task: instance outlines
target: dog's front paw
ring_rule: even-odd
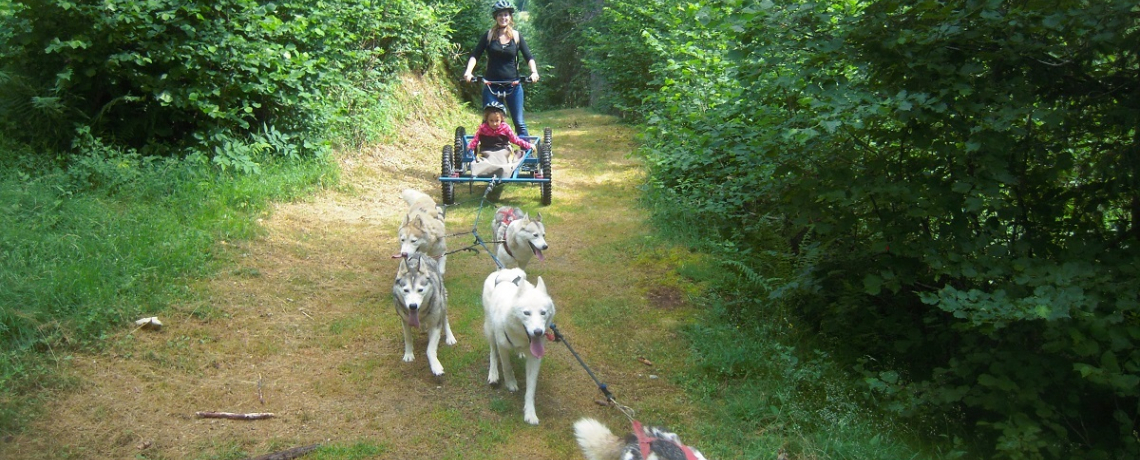
[[[532,412],[524,414],[524,421],[529,424],[535,426],[539,425],[539,420],[536,414],[532,410]]]
[[[446,344],[450,346],[456,344],[457,342],[456,338],[454,336],[450,336],[446,338]]]
[[[405,353],[402,359],[405,362],[413,362],[414,360],[414,355],[411,353]]]
[[[511,380],[509,380],[504,383],[504,388],[511,392],[515,392],[519,390],[518,389],[517,381]]]
[[[444,370],[441,365],[437,366],[438,365],[432,365],[431,368],[433,375],[438,377],[444,375]]]

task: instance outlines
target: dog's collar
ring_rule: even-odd
[[[633,419],[632,423],[633,431],[637,438],[641,454],[641,458],[648,458],[651,453],[651,445],[654,440],[659,440],[671,442],[682,451],[685,455],[686,460],[697,460],[698,458],[693,451],[689,447],[672,440],[648,436],[643,427],[639,421]]]

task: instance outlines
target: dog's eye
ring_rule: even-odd
[[[546,310],[543,310],[539,313],[543,316],[546,316],[547,312]]]
[[[525,311],[524,314],[526,316],[531,316],[531,312],[529,311]]]

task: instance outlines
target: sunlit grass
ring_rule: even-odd
[[[108,331],[163,310],[173,299],[190,296],[189,280],[211,272],[222,259],[216,248],[228,240],[254,237],[261,231],[257,223],[270,201],[292,199],[338,180],[334,167],[322,159],[296,161],[262,160],[262,174],[254,176],[225,174],[203,164],[173,160],[150,160],[108,149],[68,169],[32,173],[20,168],[5,168],[0,183],[0,293],[0,433],[19,429],[38,400],[22,396],[52,383],[53,362],[66,358],[73,347],[96,344]],[[16,157],[15,152],[5,152],[0,158]],[[181,367],[175,358],[169,365]],[[200,314],[210,315],[209,307]]]

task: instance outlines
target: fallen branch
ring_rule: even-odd
[[[256,420],[270,418],[276,416],[272,413],[248,413],[244,414],[223,412],[208,412],[200,411],[195,414],[201,418],[217,418],[241,420]]]
[[[307,454],[308,453],[320,447],[319,443],[314,445],[299,447],[260,456],[249,460],[291,460]]]

